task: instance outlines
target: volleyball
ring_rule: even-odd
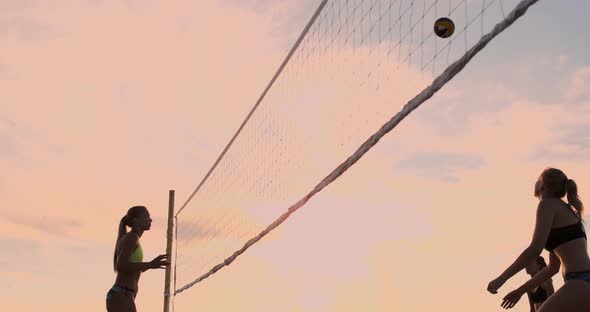
[[[437,36],[443,38],[447,38],[451,36],[454,32],[455,28],[454,22],[450,19],[446,17],[442,17],[442,18],[437,19],[435,23],[434,24],[434,31]]]

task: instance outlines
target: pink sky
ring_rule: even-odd
[[[204,0],[168,2],[61,1],[50,4],[34,1],[4,1],[0,3],[0,204],[0,245],[5,251],[0,259],[4,284],[0,297],[6,310],[33,311],[105,311],[104,298],[115,277],[111,267],[112,251],[119,219],[132,204],[148,205],[155,224],[142,238],[146,261],[164,251],[168,189],[176,189],[178,202],[184,201],[212,164],[264,88],[315,5],[288,0],[274,6],[267,1],[242,2]],[[529,14],[533,16],[520,22],[491,45],[465,72],[396,128],[348,172],[229,267],[177,297],[176,311],[425,311],[429,309],[498,311],[501,296],[527,279],[521,272],[495,297],[485,291],[486,285],[518,255],[531,238],[535,202],[531,186],[544,166],[557,166],[577,182],[583,201],[590,185],[588,122],[590,115],[590,63],[565,42],[557,48],[549,42],[561,40],[558,34],[548,33],[545,45],[530,46],[523,36],[539,34],[530,26],[549,10],[542,1]],[[142,276],[137,303],[140,311],[162,311],[163,271],[150,271]],[[525,300],[514,311],[529,311]],[[555,285],[562,286],[562,277],[554,277]]]

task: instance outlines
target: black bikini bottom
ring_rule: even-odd
[[[590,271],[581,271],[579,272],[570,272],[565,275],[564,279],[565,281],[572,280],[582,280],[590,283]]]

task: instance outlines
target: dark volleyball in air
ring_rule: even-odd
[[[443,38],[447,38],[451,36],[454,32],[455,28],[454,22],[450,19],[446,17],[442,17],[438,19],[437,19],[435,23],[434,24],[434,32],[438,37]]]

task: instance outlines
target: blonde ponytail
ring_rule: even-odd
[[[577,192],[577,185],[574,180],[570,179],[567,179],[566,184],[566,190],[568,203],[576,209],[579,216],[580,216],[581,219],[583,215],[584,208],[583,204]]]

